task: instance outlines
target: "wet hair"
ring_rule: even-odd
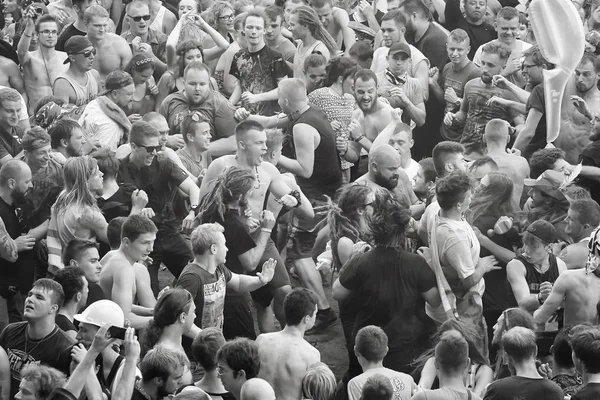
[[[159,297],[153,310],[153,317],[148,323],[146,327],[142,332],[140,339],[141,351],[142,357],[152,348],[158,343],[165,327],[173,325],[177,323],[182,313],[187,313],[194,300],[192,296],[187,290],[178,288],[168,290]]]
[[[78,157],[72,157],[67,159],[63,167],[63,175],[65,187],[64,191],[60,193],[55,203],[54,207],[56,215],[60,220],[69,207],[75,207],[80,208],[87,207],[99,211],[95,196],[90,190],[87,183],[96,171],[97,167],[97,163],[95,159],[89,156],[82,156]]]
[[[472,224],[476,225],[479,218],[483,216],[492,216],[496,218],[503,216],[514,216],[514,211],[512,207],[513,181],[505,174],[497,172],[492,172],[487,175],[489,179],[489,185],[480,187],[474,194],[471,201],[467,215],[467,220]]]
[[[36,364],[32,363],[24,366],[20,373],[21,380],[26,380],[34,385],[35,389],[35,398],[43,400],[47,399],[53,391],[64,386],[67,380],[64,373],[52,367],[41,364]]]
[[[189,39],[179,43],[176,48],[176,53],[178,57],[175,72],[176,77],[182,77],[185,69],[185,55],[191,50],[199,50],[202,56],[203,61],[204,59],[204,50],[201,42],[195,39]]]
[[[116,217],[111,220],[108,224],[107,229],[107,236],[109,245],[111,249],[119,249],[121,242],[121,235],[122,227],[127,217],[121,216],[123,217]]]
[[[154,60],[144,53],[140,53],[133,56],[130,61],[125,68],[124,71],[128,73],[132,76],[134,72],[140,72],[145,70],[149,68],[154,71],[156,66]]]
[[[493,41],[485,44],[482,48],[482,53],[493,54],[497,54],[500,59],[504,61],[508,60],[509,56],[510,56],[511,52],[510,48],[505,44],[500,42]]]
[[[382,361],[388,352],[388,337],[381,327],[370,325],[362,328],[357,332],[355,340],[355,349],[358,354],[371,363]]]
[[[369,225],[373,241],[377,247],[381,247],[402,248],[404,241],[406,228],[411,219],[410,212],[405,205],[396,199],[387,191],[381,191],[376,193],[372,216],[369,221]]]
[[[426,183],[431,182],[435,182],[438,176],[435,167],[433,160],[434,159],[430,157],[422,159],[418,162],[419,166],[423,169],[424,179]]]
[[[439,204],[442,210],[449,210],[465,199],[466,193],[473,188],[473,183],[470,177],[467,173],[460,171],[454,171],[448,175],[439,179],[436,184],[436,196]]]
[[[453,155],[462,154],[466,151],[463,145],[459,143],[450,141],[443,141],[435,145],[432,152],[432,157],[436,172],[439,177],[447,176],[447,172],[445,167],[448,160],[448,156]]]
[[[218,176],[213,182],[211,188],[208,193],[204,195],[200,201],[199,208],[201,215],[201,223],[211,223],[215,222],[220,223],[224,223],[224,216],[227,210],[227,205],[232,202],[244,199],[248,192],[253,188],[256,178],[254,173],[240,167],[234,166],[229,168],[223,173]]]
[[[335,41],[322,24],[315,10],[308,6],[302,5],[292,10],[291,15],[297,15],[299,24],[307,27],[311,35],[316,39],[321,41],[327,48],[331,56],[335,55],[338,49]]]
[[[64,265],[67,266],[70,264],[71,260],[79,261],[81,254],[91,248],[98,249],[98,245],[96,241],[76,238],[70,240],[63,250],[62,260]]]
[[[332,58],[326,68],[326,76],[325,81],[323,85],[328,87],[334,84],[341,76],[343,81],[355,73],[358,69],[357,63],[354,59],[344,56]],[[306,65],[305,68],[306,71]]]
[[[57,282],[51,279],[45,278],[41,278],[33,283],[32,288],[37,288],[49,293],[51,300],[52,304],[56,304],[58,306],[57,311],[63,306],[65,298],[64,292],[62,286]]]
[[[48,133],[51,139],[51,145],[52,149],[56,149],[62,146],[61,140],[66,140],[67,142],[70,140],[71,136],[76,129],[82,129],[78,122],[67,118],[68,119],[60,119],[54,122],[48,129]]]
[[[363,386],[361,395],[360,400],[391,400],[394,394],[394,390],[389,378],[381,374],[376,374],[369,377]]]
[[[238,377],[240,371],[244,371],[246,379],[256,378],[260,370],[260,359],[258,349],[258,345],[253,341],[246,338],[238,338],[227,342],[220,348],[217,354],[217,359],[226,363],[228,367],[233,370],[234,377]]]
[[[571,344],[574,354],[582,363],[586,372],[590,374],[596,374],[600,373],[600,329],[594,325],[580,330],[571,336]]]
[[[67,266],[57,271],[53,279],[60,284],[63,289],[64,294],[65,298],[63,302],[68,303],[75,300],[76,294],[83,291],[84,285],[83,281],[81,278],[85,276],[83,270],[80,268],[71,266]]]
[[[167,380],[173,371],[180,367],[184,367],[189,365],[189,361],[184,353],[179,350],[172,349],[161,345],[157,345],[146,353],[139,365],[143,381],[147,382],[155,378],[162,378],[163,380]]]
[[[191,234],[191,238],[192,250],[194,254],[202,255],[206,253],[210,248],[214,244],[216,244],[219,233],[223,234],[224,230],[223,226],[217,223],[204,223],[196,228]]]
[[[123,223],[121,233],[121,239],[128,238],[132,243],[136,240],[142,235],[148,233],[156,233],[157,229],[153,221],[147,217],[137,214],[128,216],[126,220]]]
[[[317,303],[315,296],[310,290],[303,288],[296,288],[286,295],[283,303],[285,323],[289,326],[296,326],[300,324],[303,318],[307,316],[311,316],[316,312],[315,310]]]
[[[192,343],[191,351],[194,359],[208,372],[215,370],[217,367],[217,355],[218,351],[226,342],[222,332],[218,329],[213,327],[203,328],[200,333],[197,334]]]
[[[302,398],[312,400],[330,400],[334,398],[337,386],[337,382],[335,376],[329,367],[321,361],[310,366],[306,372],[302,380]]]
[[[35,29],[39,34],[39,28],[41,24],[46,23],[55,23],[57,26],[57,30],[59,24],[54,16],[49,14],[46,14],[39,16],[35,22]],[[60,35],[60,30],[59,33]]]
[[[110,149],[106,147],[101,147],[90,154],[91,158],[92,157],[97,161],[98,167],[105,177],[116,177],[118,172],[120,163],[116,156],[115,152]]]

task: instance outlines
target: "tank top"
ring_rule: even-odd
[[[95,99],[98,95],[98,84],[94,76],[91,71],[87,71],[86,74],[87,79],[85,85],[82,85],[66,74],[62,74],[57,77],[54,82],[54,86],[57,80],[61,79],[65,79],[72,87],[75,93],[76,97],[75,106],[82,106],[86,105],[91,101]]]
[[[341,166],[338,153],[336,147],[336,135],[323,111],[310,105],[309,109],[296,118],[290,118],[284,139],[283,154],[288,157],[296,159],[293,137],[293,127],[297,124],[304,123],[311,126],[316,129],[320,137],[320,142],[314,152],[313,172],[311,177],[307,179],[298,176],[298,184],[306,196],[311,200],[318,199],[324,199],[323,194],[333,198],[337,189],[342,185],[342,175]]]
[[[525,260],[522,256],[516,258],[525,265],[526,273],[525,278],[529,288],[530,294],[538,294],[540,291],[540,287],[541,283],[546,282],[554,283],[558,279],[559,273],[558,266],[556,260],[556,256],[552,254],[549,254],[549,262],[550,266],[546,272],[542,274],[535,269],[534,265]]]
[[[161,6],[154,20],[150,26],[150,28],[152,28],[162,33],[163,21],[165,13],[168,10],[163,6]]]
[[[320,40],[316,40],[312,45],[307,48],[306,49],[301,41],[298,47],[294,57],[293,68],[293,78],[300,78],[304,77],[304,62],[307,57],[315,52],[316,47],[320,45],[325,46]]]

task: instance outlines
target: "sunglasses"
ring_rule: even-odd
[[[151,17],[150,15],[144,15],[142,16],[138,16],[132,17],[134,16],[129,16],[132,20],[136,22],[140,22],[143,18],[144,21],[149,21]]]
[[[82,55],[86,58],[90,58],[93,54],[95,56],[97,52],[95,48],[91,49],[93,50],[84,51],[86,52],[76,53]]]
[[[135,146],[141,147],[146,149],[146,150],[149,154],[160,151],[162,148],[162,146],[161,145],[153,146],[147,146],[135,143],[137,145]]]

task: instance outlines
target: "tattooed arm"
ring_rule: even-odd
[[[0,257],[6,260],[11,262],[15,262],[18,258],[18,247],[16,242],[11,238],[6,229],[6,227],[2,219],[0,217]]]

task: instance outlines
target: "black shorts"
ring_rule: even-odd
[[[317,214],[315,211],[315,217],[311,220],[304,220],[297,217],[292,213],[288,230],[287,253],[287,261],[291,262],[302,259],[312,258],[313,254],[313,250],[318,234],[317,227],[322,220],[326,218],[326,213]],[[321,200],[310,200],[314,210],[327,205],[327,201],[325,199]]]
[[[291,285],[290,281],[284,262],[273,241],[270,237],[266,245],[265,250],[254,273],[262,271],[262,266],[270,257],[277,261],[273,278],[268,284],[252,292],[251,293],[252,299],[259,305],[264,308],[268,307],[273,299],[273,291],[282,287]]]

